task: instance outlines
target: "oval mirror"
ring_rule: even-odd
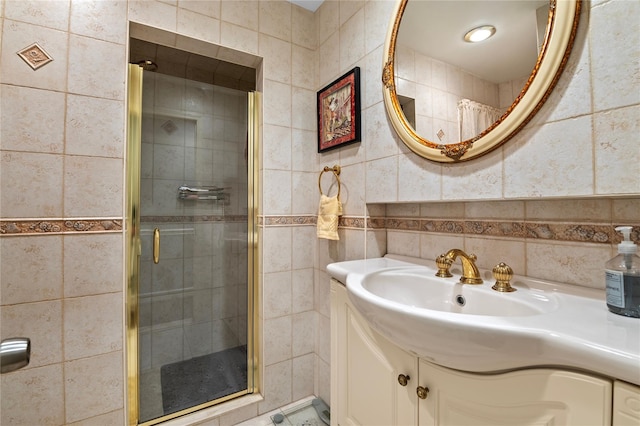
[[[545,102],[555,85],[568,58],[578,25],[581,0],[535,0],[501,1],[466,0],[455,1],[439,0],[399,0],[385,41],[382,79],[385,105],[394,129],[405,144],[417,154],[432,161],[443,162],[466,161],[491,151],[513,137],[535,114]],[[490,38],[474,43],[468,41],[470,29],[485,29]]]

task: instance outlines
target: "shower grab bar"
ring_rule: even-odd
[[[228,193],[222,192],[225,190],[231,188],[215,187],[191,187],[184,185],[178,188],[178,199],[197,200],[209,200],[226,201],[228,198]]]

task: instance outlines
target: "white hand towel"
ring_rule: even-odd
[[[337,196],[332,197],[328,197],[322,194],[320,198],[319,209],[317,221],[317,237],[332,240],[339,240],[338,231],[337,233],[339,217],[342,215],[342,205]]]

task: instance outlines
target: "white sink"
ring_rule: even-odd
[[[436,268],[424,266],[424,260],[418,260],[419,264],[408,263],[407,258],[381,258],[367,260],[333,263],[326,269],[335,278],[346,284],[349,298],[373,329],[402,348],[439,365],[464,371],[481,372],[495,372],[538,366],[561,366],[591,371],[640,385],[640,320],[612,314],[607,310],[604,291],[565,285],[516,276],[511,283],[518,290],[511,293],[501,293],[490,289],[495,282],[484,275],[485,283],[480,285],[459,284],[459,275],[452,278],[435,278]]]
[[[394,268],[382,270],[365,275],[359,283],[352,283],[350,290],[356,297],[365,298],[369,297],[372,303],[399,305],[415,309],[415,315],[429,315],[430,311],[436,311],[467,315],[512,316],[523,316],[534,315],[552,311],[558,308],[557,298],[540,292],[524,291],[513,293],[501,293],[491,289],[489,285],[475,285],[461,284],[456,280],[436,277],[434,270],[423,268],[412,268]]]

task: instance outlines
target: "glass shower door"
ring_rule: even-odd
[[[179,412],[183,413],[248,392],[248,313],[249,288],[248,201],[248,118],[248,93],[144,70],[142,96],[139,231],[141,246],[138,286],[138,367],[139,421],[150,423]]]

